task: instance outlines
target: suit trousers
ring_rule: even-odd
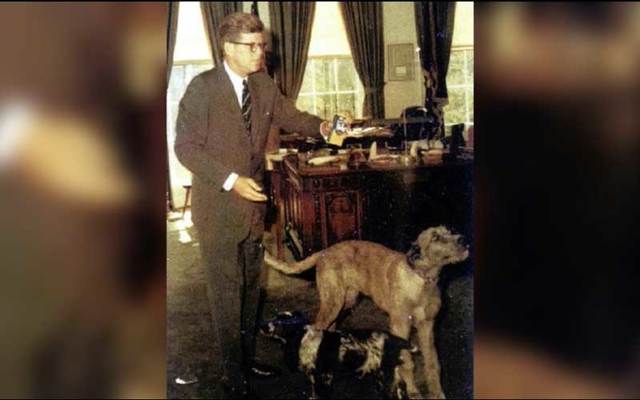
[[[226,236],[223,232],[215,232],[212,241],[200,242],[202,256],[207,278],[207,291],[215,336],[218,346],[215,357],[219,360],[225,380],[229,386],[240,387],[246,382],[245,371],[255,356],[255,340],[258,324],[258,312],[260,296],[260,276],[264,252],[262,244],[263,222],[255,219],[247,237],[240,239]]]

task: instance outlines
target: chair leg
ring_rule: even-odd
[[[189,199],[190,195],[191,189],[189,186],[186,190],[185,201],[183,208],[182,219],[184,219],[184,218],[188,204]]]

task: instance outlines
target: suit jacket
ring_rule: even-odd
[[[283,96],[271,78],[267,74],[260,72],[249,75],[248,82],[252,105],[250,134],[246,131],[237,98],[230,80],[223,66],[201,73],[191,81],[180,103],[176,126],[175,152],[181,163],[193,173],[192,196],[192,215],[201,241],[209,240],[208,235],[227,235],[240,241],[248,234],[255,212],[263,215],[266,205],[245,200],[232,191],[222,191],[223,184],[231,172],[250,177],[262,184],[264,171],[265,147],[269,129],[272,123],[290,131],[310,136],[319,136],[320,118],[297,110],[292,102]]]

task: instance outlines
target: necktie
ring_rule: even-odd
[[[242,116],[244,120],[245,125],[248,135],[251,131],[251,98],[246,78],[243,82],[242,103]]]

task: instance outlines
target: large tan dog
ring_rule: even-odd
[[[353,307],[360,292],[369,296],[378,306],[389,314],[391,333],[405,339],[409,338],[412,325],[416,327],[419,339],[419,346],[425,361],[424,369],[430,397],[445,398],[440,383],[440,368],[433,335],[434,320],[441,306],[441,296],[437,283],[440,271],[445,265],[462,261],[468,257],[468,250],[461,242],[461,236],[452,234],[446,227],[431,227],[421,233],[408,254],[393,251],[379,244],[365,241],[345,241],[318,252],[297,263],[284,263],[265,252],[265,260],[267,264],[282,272],[289,274],[300,273],[316,265],[316,284],[319,292],[320,306],[314,325],[322,330],[332,328],[342,308]],[[405,351],[402,356],[404,362],[401,374],[411,398],[421,398],[413,377],[414,366],[409,352]]]

